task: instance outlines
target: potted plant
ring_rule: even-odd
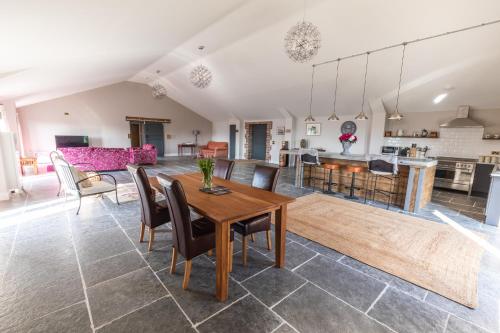
[[[197,163],[203,176],[203,189],[211,189],[212,187],[212,180],[214,169],[214,162],[213,160],[208,158],[209,159],[199,159]]]
[[[357,142],[357,136],[351,133],[345,133],[340,136],[339,135],[339,140],[341,143],[343,147],[343,152],[340,153],[343,155],[349,155],[351,154],[350,149],[352,145],[352,144]]]

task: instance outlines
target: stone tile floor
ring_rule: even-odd
[[[287,237],[287,269],[273,268],[273,253],[266,251],[264,235],[258,235],[255,243],[250,242],[249,265],[246,269],[241,264],[241,246],[239,241],[235,244],[234,269],[231,275],[229,300],[224,303],[217,302],[214,297],[215,279],[214,258],[203,255],[194,260],[189,290],[181,290],[183,263],[179,261],[176,274],[169,275],[171,235],[168,225],[158,235],[152,252],[147,253],[145,245],[139,243],[139,202],[130,202],[117,206],[106,198],[86,198],[83,202],[81,215],[75,216],[77,201],[56,197],[57,187],[55,175],[25,178],[26,194],[17,195],[8,203],[0,202],[0,331],[7,332],[189,332],[386,332],[500,332],[500,231],[476,221],[483,208],[485,201],[437,190],[432,202],[419,216],[444,224],[443,216],[470,230],[482,233],[489,237],[489,243],[482,260],[478,289],[479,308],[472,310],[405,281],[291,233]],[[147,170],[149,174],[166,173],[183,173],[197,170],[194,160],[185,158],[167,160]],[[297,197],[310,193],[310,189],[298,189],[293,186],[293,170],[284,169],[280,178],[278,192]],[[245,183],[250,182],[254,164],[240,161],[236,167],[232,179]],[[125,172],[113,172],[119,182],[128,184],[132,178]]]

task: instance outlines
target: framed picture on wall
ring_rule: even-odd
[[[317,136],[321,135],[321,124],[319,123],[310,123],[306,124],[306,135],[311,136]]]
[[[277,135],[285,135],[285,128],[283,125],[282,127],[278,127],[277,130]]]

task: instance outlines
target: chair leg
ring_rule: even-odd
[[[155,230],[153,228],[149,228],[149,239],[148,248],[148,252],[152,250],[152,245],[154,241]]]
[[[192,262],[191,260],[186,260],[185,265],[184,277],[182,286],[185,291],[188,287],[190,276],[191,272]]]
[[[247,236],[242,236],[242,256],[243,266],[247,266]]]
[[[79,215],[79,213],[81,206],[81,196],[79,196],[79,204],[78,209],[76,213],[76,215]]]
[[[141,222],[140,238],[140,242],[142,243],[144,238],[145,228],[145,224]]]
[[[233,259],[234,245],[234,241],[231,241],[230,243],[229,260],[229,272],[232,272],[233,268]]]
[[[59,187],[57,195],[57,197],[59,197],[61,193],[61,182],[59,182]]]
[[[251,237],[251,241],[254,242],[255,242],[255,234],[251,234],[250,237]]]
[[[176,269],[177,255],[177,251],[175,247],[172,247],[172,256],[171,261],[170,274],[174,274]]]
[[[213,254],[213,252],[211,248],[210,250],[208,250],[207,254],[208,256],[212,256]]]
[[[267,230],[266,232],[267,240],[267,246],[268,250],[272,250],[272,243],[271,234],[271,230]]]
[[[115,196],[117,204],[118,205],[120,205],[118,198],[117,192],[117,188],[115,191]]]

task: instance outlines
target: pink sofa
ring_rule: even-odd
[[[157,152],[155,147],[151,145],[144,145],[147,147],[139,148],[111,148],[89,147],[83,147],[59,148],[59,150],[70,164],[80,164],[79,167],[82,171],[89,171],[93,170],[98,171],[102,171],[125,170],[128,163],[137,164],[156,164],[157,160]]]

